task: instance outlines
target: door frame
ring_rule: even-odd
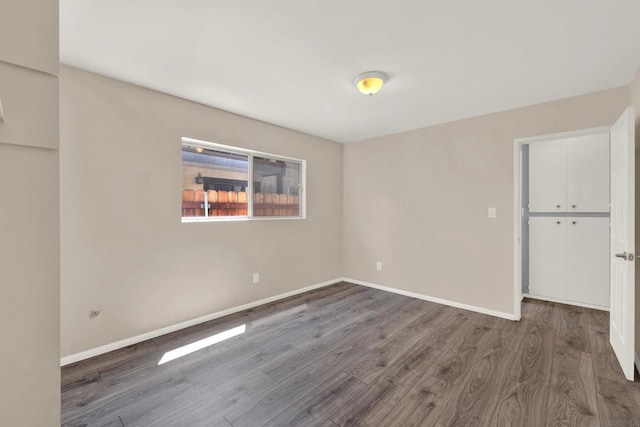
[[[522,230],[521,222],[522,214],[522,193],[521,189],[522,175],[522,167],[521,148],[524,145],[556,139],[567,138],[607,132],[611,131],[611,126],[596,127],[534,136],[513,139],[513,153],[514,209],[513,213],[514,229],[513,251],[514,281],[514,320],[519,321],[521,318],[521,303],[523,298],[522,287],[522,248],[521,244]]]

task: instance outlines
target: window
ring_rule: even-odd
[[[184,222],[220,219],[297,218],[304,218],[304,206],[303,185],[305,177],[305,161],[295,159],[183,138],[182,147],[182,217]]]
[[[285,160],[278,160],[263,156],[253,156],[253,164],[254,198],[253,215],[257,217],[282,216],[296,217],[300,215],[300,210],[301,166],[300,162]]]

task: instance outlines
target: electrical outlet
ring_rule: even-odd
[[[382,262],[376,262],[376,267],[377,271],[382,271]]]
[[[488,208],[488,218],[489,218],[493,219],[497,217],[497,212],[496,208]]]
[[[89,318],[93,319],[99,316],[102,313],[98,310],[91,310],[89,313]]]
[[[253,276],[253,284],[258,284],[260,281],[259,273],[254,273]]]

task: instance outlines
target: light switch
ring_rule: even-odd
[[[496,218],[497,214],[496,208],[488,208],[488,218]]]

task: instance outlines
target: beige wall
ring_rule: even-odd
[[[636,241],[635,246],[636,254],[640,252],[640,68],[630,86],[630,105],[635,106],[635,135],[636,141],[635,145],[636,149],[635,154],[636,187],[635,208],[636,216],[635,225]],[[636,302],[635,315],[636,319],[635,326],[635,344],[636,354],[640,354],[640,285],[640,262],[636,261],[635,266],[635,277],[636,285],[635,298]]]
[[[57,75],[59,59],[59,33],[58,29],[59,21],[58,17],[59,11],[58,0],[1,0],[0,5],[1,10],[0,17],[0,60],[47,73],[53,75]]]
[[[344,272],[347,277],[509,314],[514,312],[513,289],[514,190],[513,177],[513,140],[518,138],[613,124],[629,102],[628,86],[606,91],[450,123],[346,145],[344,153]],[[497,219],[487,219],[487,207],[497,207]],[[376,271],[376,261],[383,262],[383,271]]]
[[[61,66],[61,121],[62,355],[66,356],[253,301],[340,277],[342,272],[342,145],[253,120],[72,68]],[[249,221],[181,224],[181,140],[185,136],[307,160],[307,220]],[[89,309],[102,310],[101,316],[93,320],[88,317]],[[261,284],[251,285],[253,272],[260,272]]]
[[[59,216],[58,167],[58,0],[22,0],[2,3],[0,17],[0,98],[4,112],[4,120],[0,122],[0,368],[0,426],[25,427],[59,425],[60,414],[59,325]]]
[[[59,346],[59,227],[58,204],[58,151],[0,143],[0,335],[2,339],[0,360],[0,426],[59,426],[60,393]]]

